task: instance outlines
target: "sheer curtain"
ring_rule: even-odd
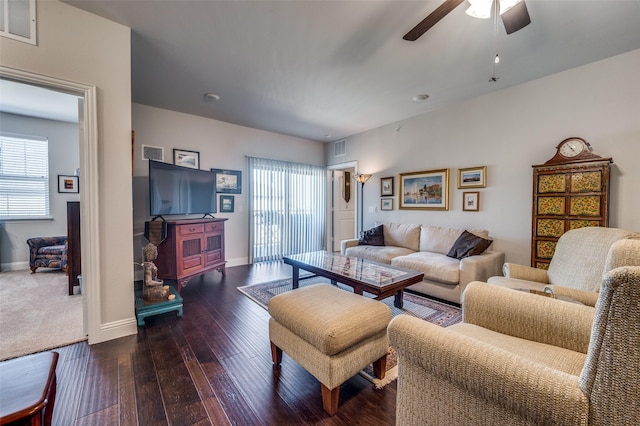
[[[250,263],[273,260],[279,260],[286,255],[324,249],[326,226],[326,171],[324,167],[252,157],[248,157],[249,195]]]

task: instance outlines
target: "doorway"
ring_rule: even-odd
[[[99,211],[98,165],[97,92],[96,87],[6,67],[0,66],[0,78],[77,96],[80,100],[78,107],[78,126],[80,193],[81,214],[83,218],[80,231],[83,237],[83,241],[81,250],[83,283],[82,289],[83,311],[83,323],[85,334],[88,335],[90,344],[100,336],[101,317],[100,296],[100,276],[98,264],[100,241],[98,210]]]
[[[357,205],[357,186],[352,177],[356,172],[357,162],[351,162],[328,167],[330,187],[328,204],[330,208],[328,232],[328,240],[326,245],[330,251],[341,252],[341,240],[350,239],[357,237],[357,222],[356,217]]]

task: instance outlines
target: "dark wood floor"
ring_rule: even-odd
[[[58,389],[54,418],[55,425],[229,425],[391,425],[395,423],[396,382],[379,390],[358,374],[341,386],[339,412],[332,418],[322,410],[320,383],[285,355],[281,369],[272,368],[268,334],[268,313],[238,291],[237,286],[291,276],[289,265],[277,263],[228,268],[225,278],[217,271],[192,280],[182,292],[184,300],[184,316],[179,320],[173,312],[147,319],[146,327],[139,327],[137,335],[90,346],[82,343],[57,349],[60,355],[57,371]]]

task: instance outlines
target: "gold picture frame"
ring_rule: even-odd
[[[449,168],[435,170],[405,173],[399,174],[399,208],[410,210],[449,210]]]
[[[463,192],[463,211],[470,211],[479,212],[479,204],[480,192]]]
[[[487,166],[478,166],[480,167],[475,167],[458,169],[458,189],[469,188],[486,188]]]

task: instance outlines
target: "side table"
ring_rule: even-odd
[[[137,326],[144,326],[145,322],[144,323],[145,318],[164,313],[173,311],[177,311],[177,316],[182,318],[183,312],[183,300],[173,286],[169,286],[172,293],[176,296],[175,299],[156,302],[145,301],[142,296],[142,291],[135,291],[135,302],[137,321]]]
[[[10,424],[14,422],[32,425],[51,425],[56,393],[56,368],[59,354],[55,352],[43,352],[6,361],[0,363],[0,425]]]

